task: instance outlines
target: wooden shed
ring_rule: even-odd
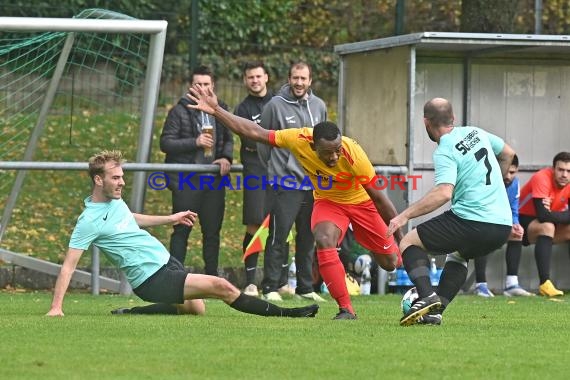
[[[340,57],[338,122],[344,133],[356,139],[365,149],[373,163],[388,172],[395,167],[421,177],[416,188],[409,183],[403,195],[392,193],[391,197],[399,209],[421,198],[433,185],[433,169],[432,154],[436,146],[426,135],[423,123],[423,104],[433,97],[443,97],[452,101],[457,125],[475,125],[502,137],[516,150],[520,160],[520,174],[521,186],[539,168],[552,165],[552,157],[560,151],[570,151],[570,36],[464,33],[424,32],[335,46],[335,51]],[[567,245],[555,246],[551,273],[556,286],[570,290],[570,263]],[[537,289],[539,285],[532,246],[524,249],[519,272],[520,282],[523,287]],[[500,291],[504,285],[504,249],[490,255],[487,272],[490,287]],[[413,221],[417,224],[431,215]]]

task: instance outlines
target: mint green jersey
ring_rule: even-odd
[[[433,155],[436,185],[445,183],[455,185],[451,202],[451,212],[464,219],[495,224],[512,225],[512,215],[500,168],[496,157],[502,150],[505,144],[502,139],[479,128],[468,126],[464,127],[456,127],[449,133],[442,136],[438,146]]]
[[[132,287],[136,288],[168,262],[170,254],[163,244],[145,230],[139,227],[131,211],[122,199],[114,200],[107,202],[91,202],[91,196],[84,200],[85,208],[79,217],[70,239],[69,248],[85,250],[92,244],[99,248],[111,262],[123,271]]]

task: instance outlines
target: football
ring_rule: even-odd
[[[416,288],[412,286],[403,296],[401,302],[401,309],[404,315],[405,314],[409,311],[409,310],[413,302],[418,298],[418,294]]]
[[[367,265],[370,269],[370,267],[372,260],[372,259],[369,254],[365,254],[358,256],[355,262],[354,263],[354,271],[358,274],[362,274],[362,273]]]

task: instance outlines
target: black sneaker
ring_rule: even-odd
[[[131,310],[130,308],[119,308],[111,311],[111,314],[117,315],[126,314],[130,314]]]
[[[311,304],[313,305],[305,306],[306,307],[293,308],[289,309],[289,313],[288,316],[294,318],[301,318],[305,317],[310,318],[315,317],[318,312],[319,308],[319,305],[315,304]]]
[[[419,324],[436,326],[441,325],[442,321],[442,314],[438,313],[439,314],[426,314],[420,317],[416,323]]]
[[[417,323],[420,318],[424,315],[439,308],[442,304],[440,299],[434,292],[432,295],[416,300],[412,305],[409,310],[400,320],[400,326],[409,326]]]
[[[337,314],[333,319],[334,320],[356,320],[357,318],[356,314],[354,314],[348,311],[348,310],[344,308],[340,308],[338,313]]]

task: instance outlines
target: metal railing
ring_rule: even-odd
[[[129,294],[131,290],[126,283],[124,277],[119,281],[105,277],[99,275],[99,250],[94,248],[92,252],[92,260],[91,273],[76,270],[73,277],[74,281],[90,285],[92,294],[99,294],[101,286],[109,290]],[[173,172],[215,173],[219,172],[219,166],[214,164],[205,165],[201,164],[177,164],[155,163],[126,163],[121,166],[125,171],[148,172],[154,172],[158,171]],[[88,162],[44,162],[22,161],[0,161],[0,170],[73,170],[88,171]],[[57,275],[61,269],[61,265],[42,260],[0,248],[0,257],[3,261],[52,275]],[[375,166],[375,173],[383,175],[400,175],[408,173],[408,168],[404,166]],[[385,270],[379,269],[378,284],[379,294],[384,294],[387,276]],[[244,167],[240,164],[231,165],[230,172],[242,172]],[[5,222],[1,220],[0,225]]]

